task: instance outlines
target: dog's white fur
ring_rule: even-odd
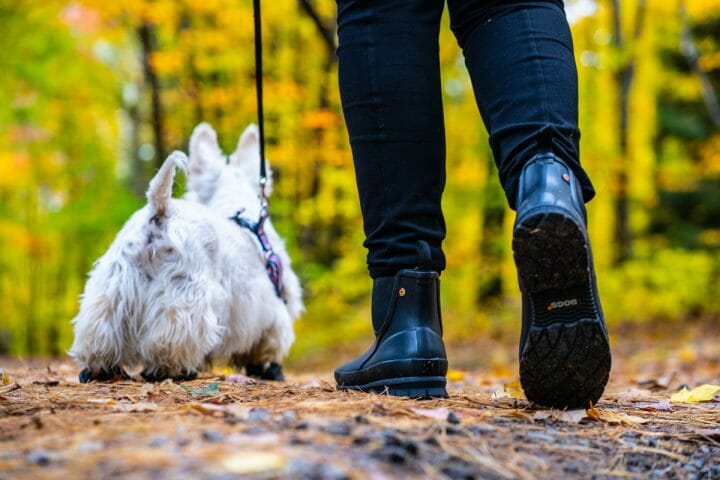
[[[252,125],[246,129],[227,164],[218,146],[216,134],[208,124],[201,124],[194,130],[190,144],[190,159],[178,151],[170,155],[151,182],[147,194],[148,204],[133,214],[118,234],[107,252],[96,262],[87,282],[78,314],[74,319],[74,341],[70,354],[93,373],[114,368],[143,366],[146,372],[172,377],[198,371],[208,359],[232,357],[235,365],[281,363],[294,340],[293,321],[304,310],[300,282],[292,269],[285,246],[268,219],[265,225],[273,248],[283,261],[284,299],[279,299],[266,272],[264,257],[254,236],[228,219],[240,208],[253,221],[257,220],[260,209],[258,178],[259,162],[257,129]],[[188,192],[185,199],[171,199],[175,171],[178,166],[188,171]]]

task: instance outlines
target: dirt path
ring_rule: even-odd
[[[287,384],[247,383],[243,376],[208,376],[191,382],[152,384],[128,381],[106,384],[78,385],[76,367],[66,361],[21,361],[0,358],[7,385],[0,384],[0,478],[185,478],[379,478],[444,477],[455,478],[655,478],[720,479],[720,395],[706,403],[670,403],[669,398],[681,385],[720,384],[720,341],[705,334],[685,342],[644,348],[642,342],[624,342],[624,351],[617,351],[610,388],[596,408],[586,411],[565,412],[536,409],[523,399],[508,370],[452,371],[449,400],[415,401],[367,394],[335,392],[329,375],[290,375]]]

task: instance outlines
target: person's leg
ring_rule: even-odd
[[[510,2],[502,0],[448,0],[452,28],[463,51],[480,111],[490,135],[490,140],[501,181],[511,208],[515,208],[518,178],[523,167],[537,152],[537,143],[552,138],[552,150],[571,168],[581,184],[584,200],[589,201],[594,194],[590,180],[580,166],[578,117],[577,76],[570,30],[564,13],[562,0],[542,0]]]
[[[343,109],[351,143],[363,217],[370,275],[374,278],[393,275],[401,269],[415,266],[417,241],[424,240],[431,246],[433,270],[440,272],[446,265],[440,245],[446,233],[441,207],[441,197],[445,182],[445,143],[440,78],[438,43],[440,19],[444,4],[442,0],[338,0],[339,83]]]
[[[339,72],[340,92],[352,149],[366,237],[368,269],[373,280],[372,321],[376,339],[369,351],[334,371],[338,388],[386,392],[392,395],[419,397],[445,396],[447,362],[443,343],[438,293],[438,276],[445,266],[441,243],[445,235],[445,226],[441,209],[441,198],[445,181],[445,151],[439,63],[438,37],[444,0],[338,0]]]
[[[513,239],[513,248],[523,300],[523,322],[520,346],[520,379],[528,399],[544,405],[559,407],[587,407],[589,402],[595,403],[603,392],[610,368],[610,354],[607,332],[597,291],[587,231],[584,205],[595,193],[579,161],[579,131],[577,123],[577,76],[570,33],[561,0],[542,0],[510,2],[495,0],[449,0],[452,27],[464,52],[479,108],[488,130],[501,181],[511,207],[517,210]]]

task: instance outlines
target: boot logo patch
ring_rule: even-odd
[[[573,299],[551,302],[549,306],[548,304],[547,311],[551,311],[555,309],[560,308],[579,305],[578,304],[578,300],[574,298]]]

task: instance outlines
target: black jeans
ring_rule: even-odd
[[[339,80],[341,97],[352,148],[364,222],[369,271],[372,278],[393,275],[400,269],[415,267],[417,240],[426,240],[431,247],[433,268],[439,272],[446,267],[441,245],[446,229],[440,204],[445,182],[445,144],[438,47],[439,27],[445,0],[338,0]],[[452,29],[464,54],[480,112],[487,128],[499,176],[510,205],[514,209],[516,187],[521,169],[544,142],[573,169],[582,185],[585,202],[594,196],[592,185],[579,163],[579,130],[577,124],[577,77],[571,36],[561,0],[512,1],[488,0],[448,0]]]

